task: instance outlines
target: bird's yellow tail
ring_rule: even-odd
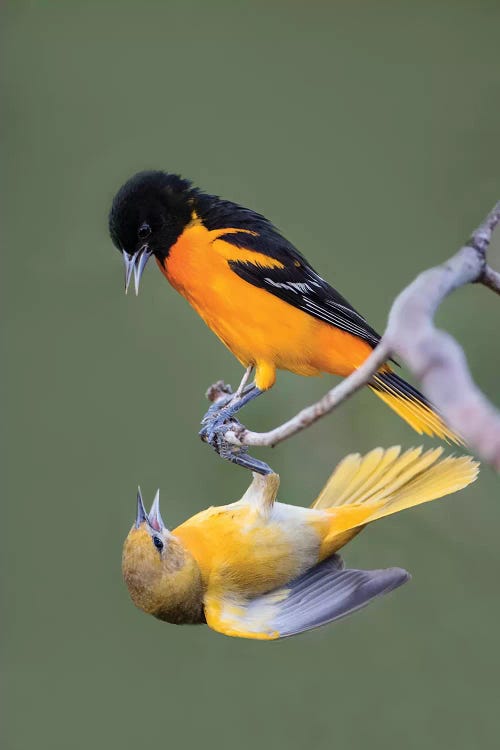
[[[420,434],[426,434],[459,444],[463,444],[461,437],[448,428],[438,413],[421,393],[391,370],[387,369],[376,374],[369,386],[376,395],[380,398],[414,429]]]
[[[476,479],[480,465],[469,456],[440,458],[443,449],[438,448],[424,452],[422,447],[408,450],[402,454],[399,445],[387,449],[378,448],[363,456],[352,454],[343,459],[333,473],[312,507],[316,509],[332,509],[332,526],[325,541],[325,553],[331,554],[357,534],[364,525],[383,517],[417,505],[434,500],[464,488]]]

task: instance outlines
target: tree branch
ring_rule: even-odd
[[[236,448],[246,446],[274,446],[316,422],[369,382],[374,373],[392,356],[401,359],[420,383],[424,394],[437,408],[451,428],[461,435],[469,446],[484,460],[500,471],[500,413],[486,398],[472,380],[462,348],[450,335],[435,328],[433,318],[440,304],[449,293],[469,283],[478,282],[500,294],[500,274],[489,267],[485,261],[493,230],[500,221],[500,201],[472,235],[469,241],[453,256],[441,265],[423,272],[396,297],[389,314],[388,325],[380,343],[360,367],[331,390],[316,403],[304,409],[291,419],[271,431],[263,433],[251,432],[234,419],[223,440]],[[212,386],[211,400],[216,400],[222,396],[222,389]]]
[[[498,294],[500,294],[500,273],[491,269],[487,264],[480,282]]]

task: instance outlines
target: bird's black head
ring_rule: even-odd
[[[144,171],[133,176],[118,191],[114,198],[109,216],[109,230],[114,245],[122,252],[125,264],[125,285],[127,291],[133,272],[135,279],[135,287],[137,294],[141,275],[148,260],[153,254],[162,262],[192,217],[194,191],[190,182],[177,175],[156,171]]]

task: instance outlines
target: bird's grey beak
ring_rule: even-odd
[[[124,250],[122,251],[125,268],[125,292],[127,294],[133,272],[134,278],[134,283],[136,296],[138,295],[140,280],[145,267],[149,259],[153,253],[149,249],[147,244],[144,244],[141,248],[133,254],[129,254]]]
[[[158,532],[162,532],[166,528],[161,516],[160,512],[159,501],[159,491],[158,489],[149,513],[149,524],[151,528]]]
[[[139,486],[137,496],[137,514],[135,524],[136,528],[139,528],[143,522],[149,523],[148,517],[144,506],[141,491]]]

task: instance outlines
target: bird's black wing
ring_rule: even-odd
[[[299,251],[283,237],[274,225],[262,215],[232,202],[196,191],[196,208],[208,230],[228,228],[232,231],[217,238],[237,247],[266,255],[280,263],[280,267],[271,268],[247,261],[229,261],[230,268],[246,281],[265,290],[310,315],[364,340],[373,348],[377,345],[381,337],[351,305],[348,301],[316,273]]]
[[[373,348],[378,344],[381,337],[338,291],[329,285],[308,263],[298,251],[277,233],[266,237],[240,233],[224,235],[221,239],[243,248],[262,252],[266,248],[265,254],[274,258],[282,265],[271,268],[247,261],[229,261],[230,268],[246,281],[265,290],[314,317],[364,340]]]

